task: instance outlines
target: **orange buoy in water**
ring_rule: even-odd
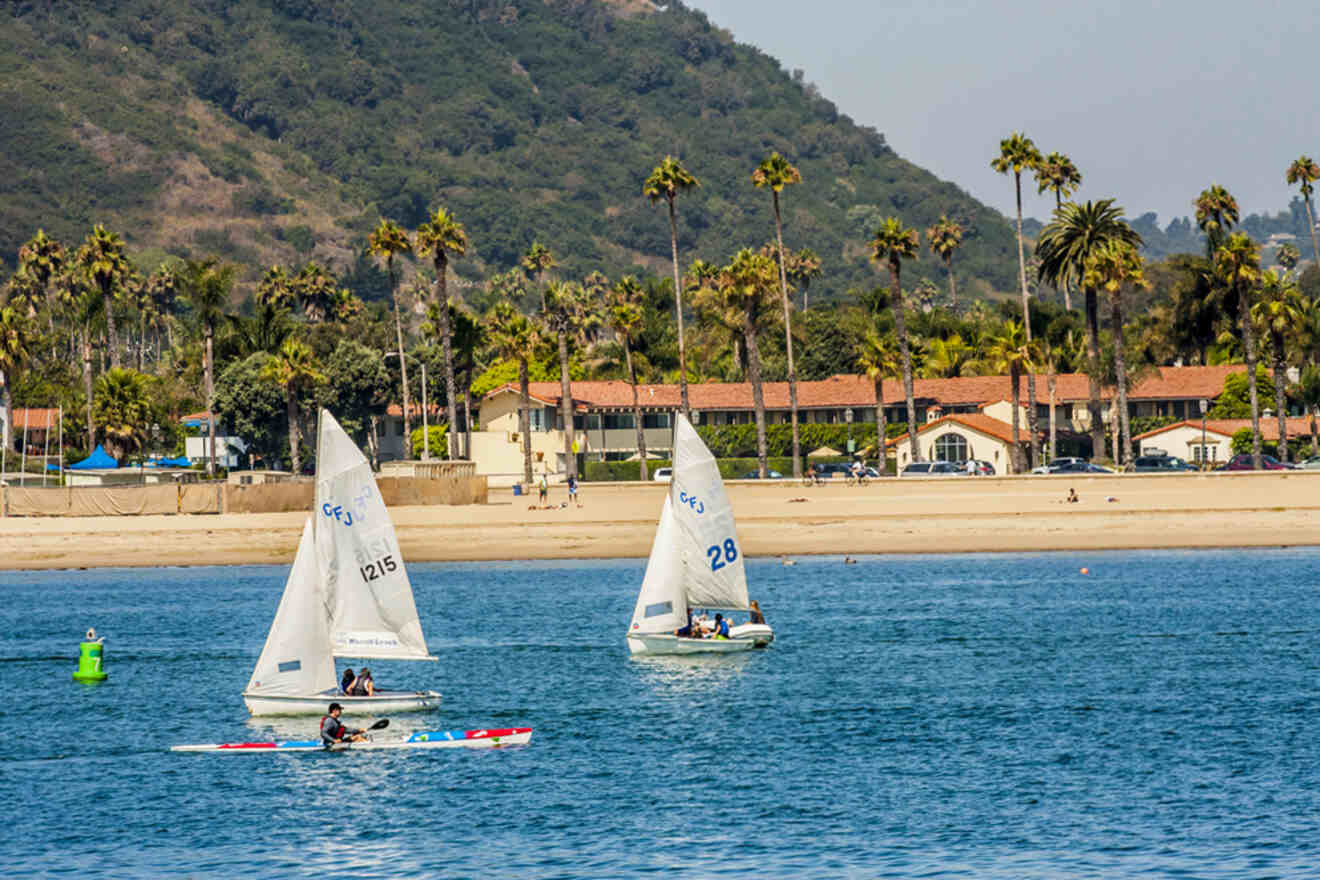
[[[1082,575],[1088,575],[1089,573],[1089,568],[1083,567],[1079,570]]]

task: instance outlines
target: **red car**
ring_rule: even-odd
[[[1254,470],[1253,456],[1249,453],[1243,453],[1233,457],[1223,466],[1224,470],[1233,471]],[[1261,454],[1262,470],[1274,470],[1295,469],[1295,465],[1281,462],[1269,455]]]

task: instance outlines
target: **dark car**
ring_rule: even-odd
[[[915,462],[908,465],[902,470],[900,477],[939,477],[958,476],[964,473],[956,464],[946,461],[936,461],[934,462]]]
[[[1140,473],[1177,472],[1192,471],[1196,470],[1195,466],[1176,456],[1163,455],[1145,455],[1137,457],[1133,463],[1133,470]]]
[[[818,478],[831,478],[837,475],[841,478],[848,474],[851,466],[846,463],[835,462],[837,463],[824,463],[816,465],[816,471]]]
[[[1079,459],[1052,469],[1050,473],[1082,473],[1105,474],[1112,474],[1114,471],[1103,466]]]
[[[1223,466],[1224,470],[1232,471],[1255,470],[1253,456],[1249,453],[1243,453],[1234,456]],[[1261,454],[1262,470],[1276,470],[1295,469],[1295,465],[1284,463],[1269,455]]]
[[[759,479],[759,471],[750,471],[743,475],[740,479]],[[768,479],[781,479],[783,475],[779,472],[774,470],[768,470]]]

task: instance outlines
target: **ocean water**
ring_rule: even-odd
[[[1320,876],[1320,679],[1320,549],[919,556],[751,562],[751,589],[779,634],[771,649],[726,659],[631,660],[623,642],[643,560],[410,565],[434,664],[372,663],[379,685],[441,689],[447,701],[437,712],[394,716],[390,731],[531,724],[536,735],[528,748],[284,755],[170,754],[171,744],[314,735],[316,718],[250,723],[239,698],[272,618],[287,570],[278,566],[0,573],[0,677],[9,691],[0,714],[9,744],[0,750],[0,802],[10,814],[0,856],[7,877],[782,877],[1107,877],[1253,878]],[[106,685],[72,683],[80,634],[93,625],[106,636]]]

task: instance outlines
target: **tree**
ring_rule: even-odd
[[[884,379],[897,377],[902,374],[902,364],[897,341],[892,335],[882,335],[872,327],[862,339],[857,354],[858,363],[866,375],[874,384],[876,403],[877,445],[881,474],[887,470],[887,424],[883,386]]]
[[[687,373],[683,319],[682,292],[677,245],[676,208],[677,195],[700,185],[699,181],[684,168],[678,160],[667,155],[643,182],[643,194],[654,203],[663,198],[667,203],[670,226],[674,292],[677,323],[681,404],[684,416],[690,420],[691,416],[687,383]]]
[[[1243,340],[1246,356],[1251,417],[1253,468],[1261,469],[1261,444],[1256,370],[1257,356],[1253,323],[1251,317],[1253,292],[1260,279],[1260,257],[1255,243],[1245,233],[1232,233],[1215,254],[1216,271],[1226,284],[1237,293]]]
[[[1276,253],[1276,260],[1285,270],[1290,271],[1297,266],[1300,261],[1300,251],[1296,246],[1289,242],[1284,242],[1278,249]]]
[[[578,335],[580,326],[587,310],[586,296],[582,286],[573,283],[555,281],[547,285],[543,299],[543,318],[549,330],[556,336],[560,368],[561,396],[560,405],[566,466],[568,475],[576,479],[577,474],[573,419],[575,409],[572,398],[569,368],[569,341]]]
[[[545,284],[546,274],[558,265],[552,252],[539,242],[534,241],[527,251],[522,257],[519,264],[524,271],[537,285],[540,294],[541,308],[545,308]]]
[[[106,322],[111,367],[120,366],[113,300],[121,287],[133,272],[132,267],[124,253],[123,241],[116,234],[109,232],[101,225],[97,224],[76,255],[76,261],[96,287],[103,299],[104,315]]]
[[[1281,461],[1288,462],[1287,429],[1287,402],[1285,390],[1287,349],[1286,339],[1302,321],[1301,294],[1295,282],[1273,270],[1267,270],[1261,275],[1260,300],[1252,309],[1252,319],[1264,329],[1270,339],[1273,364],[1273,379],[1275,395],[1275,409],[1279,433],[1278,457]]]
[[[399,255],[412,253],[413,245],[406,232],[394,221],[382,219],[368,238],[368,254],[385,259],[393,306],[397,350],[400,362],[402,405],[402,416],[405,436],[410,436],[410,407],[406,352],[403,335],[401,310],[398,293],[398,280],[395,270],[395,260]]]
[[[916,230],[905,226],[898,218],[890,217],[883,220],[870,243],[872,260],[887,265],[890,282],[890,304],[893,312],[900,353],[907,414],[907,423],[913,461],[922,461],[921,452],[916,438],[917,430],[911,351],[907,334],[901,280],[901,264],[904,259],[917,259],[919,255],[919,242]]]
[[[26,317],[12,306],[0,306],[0,409],[4,413],[3,434],[0,438],[4,449],[11,448],[11,426],[12,402],[8,381],[31,357],[31,336]]]
[[[62,243],[47,236],[42,228],[18,250],[18,270],[13,281],[25,277],[30,280],[29,317],[35,316],[38,304],[46,306],[51,284],[65,271],[69,261],[67,249]],[[48,326],[54,336],[54,309],[48,309]]]
[[[214,411],[217,418],[247,441],[249,454],[254,458],[261,458],[267,465],[280,455],[281,446],[287,448],[287,410],[285,396],[278,386],[261,378],[262,369],[275,357],[269,351],[257,351],[240,360],[234,360],[221,372],[216,382]]]
[[[961,225],[942,214],[936,222],[925,231],[929,248],[943,261],[948,275],[950,292],[950,307],[957,309],[957,296],[955,279],[951,266],[952,257],[961,244],[963,236],[963,229]]]
[[[343,429],[359,442],[365,440],[374,461],[379,456],[378,441],[372,428],[375,415],[388,403],[390,392],[390,377],[381,351],[365,345],[353,339],[341,339],[326,360],[324,368],[325,380],[316,387],[316,405],[332,410]]]
[[[1141,238],[1122,217],[1123,211],[1109,198],[1094,202],[1088,201],[1082,204],[1067,203],[1055,211],[1053,219],[1042,231],[1037,244],[1037,256],[1040,261],[1039,277],[1056,288],[1073,280],[1082,281],[1085,298],[1088,345],[1089,415],[1094,456],[1100,456],[1105,448],[1100,402],[1100,383],[1101,371],[1097,288],[1085,285],[1084,274],[1087,260],[1111,241],[1121,241],[1139,247]]]
[[[791,286],[802,291],[803,297],[802,312],[806,313],[808,309],[808,291],[811,281],[821,274],[821,261],[817,254],[809,247],[805,247],[795,252],[786,250],[787,270],[787,277]]]
[[[447,292],[447,269],[450,256],[461,257],[467,252],[468,240],[464,227],[447,211],[443,207],[437,208],[429,220],[421,225],[417,232],[418,254],[431,255],[436,276],[433,305],[438,306],[433,313],[437,319],[443,352],[448,421],[451,432],[457,433],[457,415],[455,373],[453,350],[453,335],[449,319],[449,298]],[[455,459],[457,443],[447,443],[449,460]],[[470,450],[465,450],[465,455],[470,456]],[[428,316],[433,312],[428,308]]]
[[[539,340],[535,327],[530,320],[519,312],[508,302],[502,301],[496,303],[487,314],[485,321],[490,343],[501,358],[518,362],[520,393],[519,430],[522,440],[524,459],[524,486],[530,486],[533,480],[530,432],[530,398],[528,372],[528,361]]]
[[[1196,221],[1198,226],[1207,237],[1207,254],[1211,259],[1215,259],[1218,251],[1232,227],[1239,222],[1239,210],[1235,198],[1223,187],[1216,184],[1202,191],[1194,203]]]
[[[1320,411],[1320,366],[1309,364],[1301,371],[1298,393],[1309,417],[1312,455],[1320,455],[1320,441],[1317,436],[1317,411]]]
[[[644,292],[633,276],[629,275],[620,279],[608,292],[606,302],[606,318],[608,326],[613,330],[624,351],[626,368],[632,390],[634,422],[640,466],[640,479],[645,482],[648,478],[647,451],[643,421],[637,385],[636,367],[632,354],[632,347],[643,327],[644,314],[643,303]]]
[[[289,431],[288,436],[292,471],[296,474],[301,472],[300,395],[313,389],[325,380],[311,348],[297,339],[287,339],[278,353],[265,362],[259,375],[262,380],[277,386],[284,391]]]
[[[1048,190],[1052,190],[1056,197],[1056,210],[1062,207],[1063,199],[1072,195],[1082,183],[1082,175],[1070,158],[1056,151],[1045,157],[1036,169],[1036,179],[1038,186],[1038,194],[1042,194]],[[1071,311],[1071,286],[1065,282],[1063,289],[1066,310]]]
[[[1012,430],[1012,440],[1011,459],[1015,473],[1023,473],[1027,470],[1022,461],[1022,449],[1020,440],[1021,378],[1024,370],[1029,371],[1034,369],[1030,356],[1031,346],[1022,324],[1010,319],[1003,324],[998,331],[986,341],[985,356],[995,373],[1008,372],[1010,377],[1012,404],[1011,426]],[[1029,403],[1034,406],[1034,400]]]
[[[148,278],[145,285],[145,293],[150,302],[151,308],[150,322],[156,333],[155,342],[157,362],[165,350],[161,343],[160,330],[162,326],[167,330],[167,343],[172,347],[171,321],[179,294],[180,279],[175,267],[163,263]]]
[[[798,425],[797,385],[792,340],[792,328],[780,205],[780,192],[787,186],[800,183],[802,179],[800,171],[776,151],[761,162],[752,174],[753,183],[757,188],[768,187],[771,191],[776,234],[778,272],[784,317],[784,329],[787,355],[792,443],[793,475],[795,479],[801,478],[801,456]]]
[[[297,303],[297,298],[295,292],[295,281],[289,277],[284,268],[278,265],[273,265],[263,275],[257,286],[256,297],[258,304],[275,308],[292,310]]]
[[[999,173],[1013,173],[1015,185],[1017,212],[1017,224],[1016,228],[1019,263],[1019,278],[1021,290],[1023,321],[1027,342],[1030,343],[1032,334],[1023,241],[1022,222],[1021,176],[1024,171],[1037,169],[1042,161],[1042,156],[1032,141],[1020,132],[1016,132],[1000,142],[1000,155],[992,160],[991,167]],[[1028,416],[1033,463],[1039,459],[1039,434],[1036,423],[1037,415],[1034,371],[1029,371],[1027,376],[1029,401]]]
[[[152,411],[147,375],[128,369],[112,368],[97,378],[95,385],[95,416],[105,448],[118,462],[123,463],[128,456],[142,450],[152,421]]]
[[[768,456],[761,362],[757,337],[762,312],[767,309],[775,284],[776,268],[775,261],[764,254],[745,248],[735,254],[729,264],[721,269],[716,279],[716,288],[728,306],[742,309],[744,342],[748,365],[748,377],[752,388],[757,434],[757,448],[759,475],[762,479],[768,478]]]
[[[1115,366],[1117,407],[1122,439],[1121,448],[1115,450],[1115,462],[1121,466],[1131,459],[1131,436],[1127,394],[1127,367],[1125,357],[1123,294],[1126,289],[1148,289],[1150,285],[1144,274],[1144,261],[1133,244],[1118,239],[1107,242],[1087,257],[1083,282],[1085,286],[1106,291],[1110,296]]]
[[[1302,155],[1291,163],[1286,172],[1286,183],[1291,184],[1299,184],[1307,212],[1308,224],[1317,266],[1320,266],[1320,243],[1317,242],[1316,223],[1312,204],[1313,182],[1320,178],[1320,166],[1308,156]]]
[[[208,476],[214,477],[216,470],[216,420],[212,411],[214,399],[214,339],[216,327],[222,322],[233,282],[235,267],[221,263],[215,258],[187,261],[181,280],[181,287],[203,329],[205,384],[210,451],[207,470]]]

